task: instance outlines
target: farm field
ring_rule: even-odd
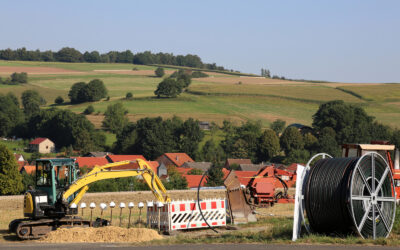
[[[220,125],[225,118],[237,123],[249,120],[260,120],[265,127],[276,119],[283,119],[289,124],[294,122],[308,125],[312,124],[312,116],[316,111],[321,103],[332,100],[339,100],[363,106],[369,114],[375,117],[382,123],[395,127],[400,121],[400,84],[373,84],[363,83],[355,84],[280,80],[257,77],[237,76],[220,73],[208,72],[209,78],[194,78],[188,90],[175,99],[156,99],[153,93],[161,79],[154,76],[155,66],[134,65],[130,64],[81,63],[0,61],[0,77],[10,76],[10,72],[28,72],[29,83],[17,86],[5,85],[0,85],[0,93],[14,92],[18,97],[27,89],[37,90],[47,101],[47,106],[54,106],[54,99],[58,96],[62,96],[67,103],[56,107],[80,113],[90,104],[94,106],[95,113],[87,117],[99,128],[103,118],[102,114],[108,105],[117,102],[122,102],[127,110],[129,119],[134,121],[144,117],[152,117],[159,116],[167,118],[176,115],[184,119],[191,117],[201,120],[213,121]],[[110,100],[72,105],[68,103],[68,93],[70,88],[74,83],[82,81],[87,82],[97,78],[103,80],[109,92]],[[134,100],[125,100],[126,92],[132,92]],[[172,73],[175,69],[165,68],[167,75]]]

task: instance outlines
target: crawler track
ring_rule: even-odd
[[[12,228],[10,224],[10,230],[15,229],[14,233],[16,233],[17,237],[22,240],[31,239],[38,239],[43,237],[50,232],[59,228],[85,227],[90,227],[90,221],[84,220],[79,217],[64,217],[59,219],[44,219],[25,221],[23,220],[16,223]]]

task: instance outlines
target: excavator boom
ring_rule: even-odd
[[[112,168],[129,164],[134,162],[128,161],[124,161],[113,163],[107,164],[99,167],[97,166],[95,167],[89,172],[80,178],[70,185],[63,195],[63,201],[66,202],[70,196],[79,191],[74,200],[70,204],[74,203],[78,204],[84,194],[88,189],[88,184],[102,180],[119,178],[130,177],[141,175],[158,201],[165,202],[169,202],[171,198],[167,195],[167,191],[161,181],[148,164],[144,160],[138,159],[136,161],[138,164],[139,168],[130,170],[112,170]]]

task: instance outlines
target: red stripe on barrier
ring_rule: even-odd
[[[221,208],[224,208],[225,202],[223,201],[221,201]]]
[[[177,228],[175,227],[177,226],[173,226],[173,229]]]
[[[185,204],[180,204],[180,211],[185,211]]]
[[[189,226],[194,227],[198,226],[196,225],[198,224],[192,224]]]
[[[190,209],[191,211],[196,210],[196,204],[195,203],[191,203],[190,205]]]
[[[182,225],[179,227],[183,228],[186,228],[186,225]]]
[[[212,225],[217,225],[217,222],[212,222]]]
[[[202,223],[202,226],[207,226],[207,224],[206,223]]]
[[[223,220],[222,224],[225,225],[225,222]]]
[[[211,202],[211,209],[216,209],[217,207],[215,200],[214,202]]]
[[[172,205],[172,212],[175,212],[175,205]]]
[[[203,202],[201,204],[201,209],[204,210],[206,209],[206,204],[207,203]]]

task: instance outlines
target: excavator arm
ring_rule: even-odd
[[[138,159],[135,161],[124,161],[113,163],[108,164],[101,166],[95,166],[91,171],[84,175],[69,186],[67,190],[63,193],[62,197],[63,201],[67,203],[69,197],[75,193],[78,192],[74,199],[69,204],[78,204],[81,199],[86,192],[90,188],[87,186],[91,183],[107,179],[113,179],[118,178],[131,177],[141,175],[158,201],[165,202],[169,202],[171,198],[167,195],[167,191],[161,181],[148,164],[144,160]],[[121,166],[129,164],[134,162],[138,163],[139,167],[138,169],[124,170],[112,170],[113,167]]]

